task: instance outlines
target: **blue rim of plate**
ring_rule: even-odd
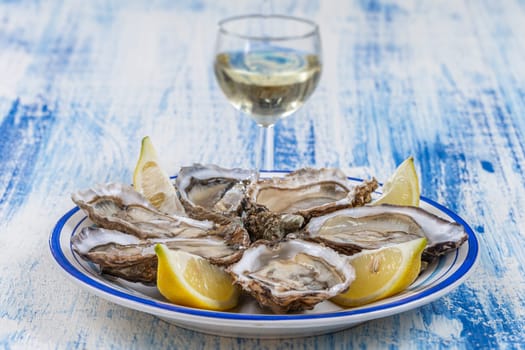
[[[61,268],[78,282],[125,301],[155,308],[165,311],[171,311],[176,313],[211,318],[238,320],[263,321],[304,320],[338,318],[356,315],[361,315],[376,312],[386,311],[418,302],[440,291],[450,288],[459,280],[466,276],[476,263],[479,249],[478,241],[473,231],[467,223],[454,212],[440,204],[422,196],[420,200],[439,210],[464,227],[468,237],[468,252],[461,266],[452,274],[433,286],[421,292],[388,303],[355,309],[344,309],[346,310],[314,314],[252,314],[228,312],[222,312],[190,308],[138,296],[130,294],[108,286],[87,275],[72,265],[63,252],[60,242],[61,235],[65,225],[70,218],[81,209],[74,207],[61,217],[55,226],[49,239],[49,245],[53,257]],[[362,179],[347,177],[353,181],[362,181]],[[272,171],[269,173],[278,173],[282,171]],[[77,226],[84,220],[82,218]]]

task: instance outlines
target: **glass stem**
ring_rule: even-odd
[[[259,125],[259,153],[257,167],[258,170],[274,170],[274,132],[273,125],[267,126],[263,126]]]

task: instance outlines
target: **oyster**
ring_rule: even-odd
[[[201,256],[218,265],[228,265],[237,261],[242,255],[242,247],[228,244],[225,239],[215,236],[210,236],[199,238],[182,238],[178,237],[164,238],[141,239],[136,236],[122,232],[95,227],[84,227],[81,231],[77,231],[71,238],[72,249],[85,259],[99,265],[102,272],[131,281],[152,284],[156,279],[157,259],[154,249],[155,244],[162,243],[172,249],[183,250]]]
[[[205,218],[216,217],[217,215],[234,216],[239,214],[240,206],[242,201],[245,196],[246,187],[257,175],[255,171],[244,169],[228,169],[213,165],[207,165],[195,164],[192,166],[186,167],[182,167],[176,179],[176,185],[180,195],[180,199],[188,214],[193,217],[198,218]]]
[[[341,255],[329,248],[322,245],[297,239],[273,244],[261,240],[245,251],[239,261],[228,268],[236,283],[255,298],[261,306],[269,307],[274,313],[281,313],[311,309],[318,303],[334,296],[346,290],[355,278],[355,272],[350,263],[349,257]]]
[[[218,223],[210,220],[200,221],[184,216],[174,214],[170,215],[161,212],[148,202],[146,198],[136,191],[130,186],[117,183],[109,183],[86,190],[74,193],[71,198],[80,208],[84,210],[92,221],[100,227],[125,232],[136,236],[142,239],[170,237],[189,238],[198,238],[213,235],[220,236],[235,244],[247,246],[250,242],[246,232],[238,223],[223,221]]]
[[[374,249],[407,241],[421,237],[426,237],[428,242],[422,257],[427,261],[457,248],[467,240],[467,235],[462,225],[441,218],[421,208],[415,207],[386,205],[366,206],[340,210],[312,219],[305,227],[301,235],[303,238],[321,242],[344,254],[353,254],[364,249]]]
[[[348,207],[361,206],[371,201],[371,194],[378,186],[377,180],[373,179],[354,186],[341,170],[333,168],[324,168],[318,169],[304,168],[291,173],[283,177],[278,177],[263,179],[253,183],[249,188],[248,195],[252,202],[263,205],[272,212],[277,213],[299,214],[307,219],[339,209]]]
[[[243,223],[253,241],[258,239],[279,240],[287,234],[298,230],[312,217],[318,216],[338,209],[356,206],[361,206],[371,201],[371,193],[379,186],[375,179],[370,180],[354,186],[339,169],[329,168],[314,169],[310,168],[304,168],[288,174],[284,176],[258,180],[250,185],[247,192],[248,199],[243,202],[244,211],[243,216]]]

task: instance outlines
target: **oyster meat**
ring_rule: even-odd
[[[207,165],[195,164],[192,166],[186,167],[182,167],[176,179],[176,186],[179,192],[181,201],[187,212],[191,217],[203,219],[218,216],[216,215],[235,216],[239,215],[240,206],[242,201],[245,196],[246,186],[257,177],[257,172],[245,169],[228,169],[213,165]]]
[[[301,234],[303,238],[321,242],[344,254],[353,254],[365,249],[374,249],[403,242],[422,237],[426,237],[428,242],[422,257],[427,261],[457,248],[467,240],[467,235],[462,225],[446,220],[418,207],[386,205],[366,206],[339,210],[310,220]]]
[[[334,296],[346,290],[355,278],[355,272],[350,263],[349,257],[339,254],[330,248],[304,240],[296,239],[273,244],[269,242],[260,240],[244,252],[242,257],[239,261],[228,268],[236,283],[257,300],[261,306],[267,307],[276,313],[281,313],[311,309],[318,303]]]
[[[319,169],[305,168],[288,174],[284,176],[258,180],[249,186],[248,195],[252,202],[266,207],[270,212],[285,214],[297,214],[302,216],[307,220],[312,217],[318,216],[338,209],[363,205],[371,201],[371,194],[378,186],[377,180],[373,179],[354,186],[341,170],[333,168],[323,168]]]

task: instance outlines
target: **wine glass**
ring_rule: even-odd
[[[214,69],[219,86],[230,102],[235,108],[251,116],[259,127],[259,153],[257,159],[257,169],[274,169],[273,126],[278,120],[291,114],[300,108],[311,95],[317,86],[321,72],[321,42],[318,25],[307,19],[281,15],[267,15],[255,14],[232,17],[220,21],[216,43]]]

